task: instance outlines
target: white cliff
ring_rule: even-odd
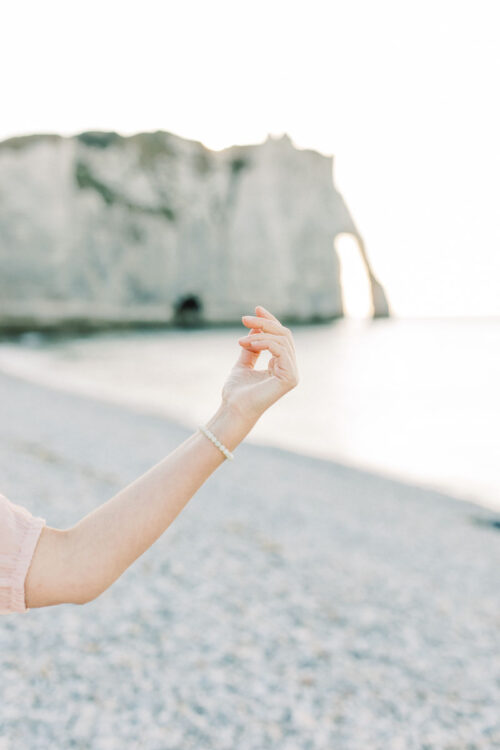
[[[357,236],[364,254],[362,241],[340,193],[335,188],[332,175],[333,159],[313,151],[296,149],[288,137],[270,138],[262,144],[232,147],[216,153],[199,144],[165,132],[143,133],[129,137],[97,132],[66,138],[55,135],[27,136],[0,142],[0,327],[148,322],[169,323],[192,321],[211,323],[239,322],[241,314],[261,302],[285,321],[327,320],[343,315],[338,258],[333,245],[336,234],[347,232]],[[384,293],[372,272],[364,253],[373,293],[375,316],[389,313]]]

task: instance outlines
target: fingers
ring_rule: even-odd
[[[291,332],[281,326],[276,329],[279,333],[267,333],[267,331],[260,331],[257,333],[251,333],[247,336],[242,336],[238,341],[239,344],[252,344],[262,340],[277,341],[291,356],[295,356],[295,347],[293,341]],[[273,326],[276,326],[273,320],[272,322]]]
[[[257,362],[260,352],[261,351],[253,351],[245,346],[240,344],[241,348],[240,354],[238,358],[237,363],[247,367],[253,368]]]
[[[268,337],[256,339],[253,336],[249,341],[241,340],[239,341],[240,345],[247,347],[254,351],[259,352],[265,349],[267,349],[278,358],[284,355],[289,355],[289,351],[283,342],[277,337],[273,337],[267,336]]]
[[[257,361],[260,352],[253,352],[249,349],[242,347],[239,358],[238,359],[238,363],[243,365],[249,367],[253,368]],[[249,333],[259,333],[258,329],[252,328]]]
[[[244,325],[250,328],[254,328],[258,330],[267,331],[271,333],[276,333],[280,332],[284,333],[290,331],[278,321],[271,319],[255,316],[245,315],[241,317]]]
[[[243,345],[248,345],[252,346],[260,342],[274,342],[290,353],[290,355],[294,354],[294,349],[293,344],[285,334],[276,334],[260,332],[254,334],[250,334],[239,339],[238,342]]]
[[[248,337],[239,341],[240,345],[248,350],[259,353],[264,350],[269,350],[273,356],[268,365],[268,369],[273,375],[284,383],[287,383],[287,387],[295,387],[299,381],[295,358],[295,354],[291,349],[286,337],[269,334],[257,334],[254,336]]]
[[[245,315],[241,318],[244,325],[252,329],[251,333],[256,330],[273,334],[281,334],[286,336],[291,345],[292,349],[294,349],[294,344],[291,330],[279,322],[274,316],[271,318],[257,316]]]
[[[272,321],[276,324],[281,325],[280,321],[271,313],[262,306],[258,304],[255,308],[256,314],[252,316],[253,315],[246,315],[242,316],[242,320],[247,320],[255,322],[258,325],[263,325],[265,321]]]
[[[277,318],[265,308],[261,305],[257,305],[255,309],[256,312],[258,316],[262,316],[276,321],[279,322]]]
[[[291,330],[285,326],[271,313],[261,305],[257,305],[255,309],[256,315],[242,315],[242,323],[250,330],[247,336],[239,338],[238,342],[242,348],[239,363],[247,366],[254,367],[260,352],[264,350],[269,350],[272,356],[268,364],[268,370],[281,380],[290,381],[293,387],[298,381],[298,375],[295,358],[295,348]]]

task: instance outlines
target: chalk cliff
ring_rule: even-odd
[[[338,260],[333,243],[336,234],[348,231],[362,241],[343,199],[333,184],[332,159],[313,151],[296,149],[287,136],[255,145],[235,146],[215,153],[199,143],[164,132],[142,133],[128,137],[106,132],[86,132],[70,138],[53,135],[24,136],[0,142],[0,328],[147,323],[211,323],[240,322],[240,316],[261,302],[285,321],[321,321],[343,315]],[[386,296],[366,261],[374,298],[374,315],[388,314]]]

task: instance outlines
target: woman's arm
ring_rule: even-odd
[[[165,458],[108,501],[94,510],[69,529],[61,530],[46,526],[42,531],[25,582],[26,607],[32,608],[65,603],[81,604],[93,600],[105,590],[147,549],[158,539],[214,470],[226,460],[222,452],[198,430]],[[239,340],[242,351],[223,389],[221,405],[206,425],[231,452],[237,447],[268,407],[298,383],[294,346],[291,332],[263,307],[256,306],[257,316],[245,316],[241,319],[251,330],[248,337]],[[266,370],[254,370],[260,351],[268,348],[273,355]]]
[[[31,608],[64,603],[85,603],[94,599],[106,589],[145,551],[158,539],[215,469],[226,460],[222,452],[200,431],[194,433],[165,458],[108,501],[94,510],[69,529],[63,530],[46,527],[42,530],[34,557],[26,578],[26,607]],[[230,451],[234,450],[252,428],[252,420],[243,418],[232,406],[223,404],[206,425]]]

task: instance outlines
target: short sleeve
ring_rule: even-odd
[[[25,596],[25,581],[34,552],[42,530],[46,523],[45,519],[34,516],[25,508],[10,501],[4,495],[0,494],[0,614],[29,611],[26,605]]]

